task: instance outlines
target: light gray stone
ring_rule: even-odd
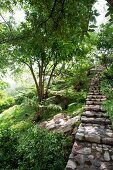
[[[76,116],[76,117],[71,118],[65,123],[68,125],[73,125],[80,120],[80,116]]]
[[[108,151],[105,151],[104,156],[104,160],[106,161],[110,161],[110,156]]]
[[[110,150],[106,147],[107,148],[103,148],[103,150],[107,151]]]
[[[101,162],[100,170],[105,170],[107,167],[105,162]]]
[[[95,159],[94,158],[94,155],[90,155],[87,157],[91,160]]]
[[[113,159],[113,154],[111,157],[112,161]]]
[[[87,155],[91,154],[91,148],[89,148],[85,147],[85,148],[80,149],[76,151],[77,153]]]
[[[76,166],[77,167],[75,162],[73,160],[69,159],[65,170],[76,170]]]
[[[79,140],[84,140],[84,133],[78,133],[77,131],[75,138]]]
[[[53,119],[55,123],[56,122],[60,120],[58,119],[64,119],[64,114],[62,113],[58,113],[60,114],[55,115]]]
[[[113,137],[113,133],[108,132],[108,133],[105,134],[109,137]]]
[[[85,140],[91,142],[93,142],[100,143],[100,139],[101,139],[99,135],[97,134],[92,134],[94,133],[90,134],[86,134],[85,136]]]
[[[102,152],[102,148],[98,147],[96,147],[96,150],[100,152]]]
[[[80,127],[78,130],[78,133],[84,133],[84,129],[85,131],[84,127]]]

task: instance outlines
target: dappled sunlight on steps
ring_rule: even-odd
[[[111,124],[112,124],[106,112],[101,105],[102,101],[106,100],[106,96],[103,95],[100,90],[100,74],[102,70],[103,69],[97,69],[99,70],[92,69],[91,73],[96,73],[96,75],[92,78],[89,90],[89,93],[87,97],[86,103],[85,110],[81,117],[81,123],[75,135],[75,141],[67,164],[65,170],[113,170],[113,131],[111,128]]]

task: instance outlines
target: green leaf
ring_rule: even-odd
[[[95,30],[94,29],[90,29],[87,31],[91,32],[95,32]]]

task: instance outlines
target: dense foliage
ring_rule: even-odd
[[[61,133],[55,133],[39,128],[39,123],[50,119],[58,113],[62,113],[71,117],[81,114],[83,111],[89,86],[89,82],[92,77],[90,73],[90,69],[98,64],[103,64],[106,68],[102,77],[101,89],[108,99],[103,104],[112,120],[113,118],[113,63],[112,49],[113,47],[113,31],[112,24],[113,13],[112,8],[109,6],[105,17],[110,17],[108,24],[101,26],[100,31],[95,33],[96,25],[96,17],[99,15],[94,7],[95,0],[46,0],[48,1],[42,0],[5,0],[1,2],[0,17],[0,168],[3,170],[28,170],[64,170],[70,151],[72,143],[72,138]],[[16,87],[8,87],[7,83],[3,81],[3,77],[6,78],[10,73],[15,81]],[[18,24],[14,16],[16,9],[24,13],[25,17],[23,21]],[[111,4],[110,0],[107,1]]]
[[[4,90],[7,88],[8,84],[1,80],[0,83],[0,113],[3,112],[3,111],[11,106],[13,106],[15,103],[15,101],[13,97],[7,94],[8,93]]]
[[[16,169],[33,169],[35,168],[41,170],[52,169],[54,170],[60,168],[60,169],[64,169],[66,162],[69,150],[70,150],[71,142],[70,138],[62,134],[53,133],[49,133],[45,130],[41,130],[37,125],[32,125],[30,115],[32,118],[32,110],[24,110],[26,109],[18,106],[15,106],[11,109],[10,109],[2,114],[1,113],[0,122],[1,126],[0,127],[0,167],[5,170]]]
[[[103,103],[104,108],[106,109],[109,116],[110,116],[111,120],[113,120],[113,105],[112,107],[113,99],[113,67],[109,68],[109,69],[104,71],[102,79],[101,87],[103,92],[107,97],[107,100],[104,102]]]

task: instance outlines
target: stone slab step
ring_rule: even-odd
[[[96,98],[102,99],[100,98],[104,99],[102,98],[106,99],[107,98],[103,95],[88,95],[87,98],[90,98],[88,99],[93,98],[95,99]]]
[[[102,95],[102,93],[100,91],[99,93],[93,92],[92,93],[90,92],[89,91],[88,95]]]
[[[86,105],[101,105],[101,101],[88,101],[90,100],[86,101]]]
[[[98,88],[100,87],[100,83],[98,82],[92,82],[90,85],[89,89],[93,89]]]
[[[87,97],[86,102],[89,101],[95,101],[93,102],[100,101],[101,102],[107,100],[103,98],[101,99],[93,99],[95,98],[88,99]]]
[[[104,101],[107,99],[105,98],[88,98],[87,97],[86,102],[89,101],[96,101],[94,102],[99,101],[101,101],[99,102]]]
[[[100,90],[89,90],[89,93],[100,93]]]
[[[96,117],[100,118],[102,117],[105,118],[109,118],[109,117],[106,113],[100,112],[89,111],[85,111],[82,115],[82,116],[91,117],[98,118]]]
[[[98,118],[91,117],[87,118],[89,117],[83,116],[81,118],[81,122],[84,123],[88,124],[89,123],[95,124],[106,125],[111,125],[112,124],[110,120],[105,118],[103,118],[99,117],[101,118],[96,117]]]
[[[97,105],[86,105],[85,107],[85,111],[94,111],[101,112],[105,112],[105,110],[101,107],[103,106]]]
[[[100,92],[100,89],[89,89],[89,93],[93,92],[98,93]]]
[[[99,90],[100,89],[100,85],[98,84],[93,83],[93,84],[90,85],[89,90]]]
[[[90,86],[94,86],[92,85],[99,86],[100,85],[99,80],[92,80],[90,84]]]
[[[77,132],[75,136],[76,140],[83,141],[87,141],[87,142],[103,144],[113,145],[113,130],[109,129],[106,129],[106,126],[98,125],[96,124],[84,126],[81,124],[79,127]]]
[[[89,90],[91,89],[95,90],[93,89],[100,89],[100,83],[98,82],[94,82],[90,84],[89,89]]]

